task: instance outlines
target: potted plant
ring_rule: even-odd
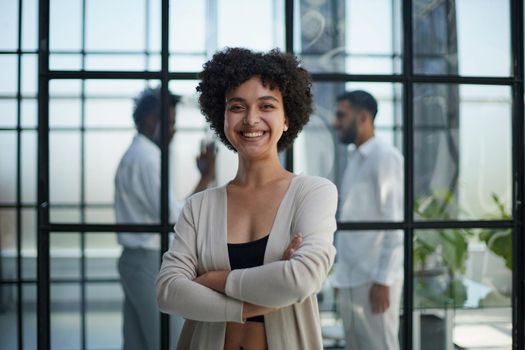
[[[449,306],[460,307],[466,302],[466,288],[461,280],[461,275],[465,272],[468,255],[468,242],[475,235],[471,230],[459,228],[453,229],[434,229],[415,231],[413,243],[416,307],[434,307]],[[455,202],[453,193],[446,191],[441,193],[436,192],[428,196],[420,198],[415,201],[415,213],[418,219],[429,220],[444,220],[451,219],[460,211]]]

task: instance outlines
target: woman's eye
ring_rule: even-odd
[[[275,108],[274,105],[270,104],[265,104],[261,106],[262,108],[262,110],[271,110]]]
[[[239,105],[232,105],[230,106],[229,106],[228,110],[234,112],[243,110],[243,107]]]

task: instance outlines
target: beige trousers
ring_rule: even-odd
[[[369,298],[369,293],[372,283],[368,283],[364,285],[352,288],[347,288],[339,289],[337,301],[339,312],[343,321],[347,350],[399,350],[398,332],[399,330],[399,317],[400,301],[403,284],[403,280],[397,280],[390,288],[390,306],[383,314],[373,314],[371,308]]]

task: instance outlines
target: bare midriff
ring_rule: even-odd
[[[225,338],[224,350],[265,350],[268,348],[264,323],[260,322],[247,322],[243,324],[229,322],[227,324]]]

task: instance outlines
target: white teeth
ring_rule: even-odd
[[[259,137],[263,135],[263,131],[258,131],[260,132],[244,132],[242,133],[244,137],[252,138]]]

